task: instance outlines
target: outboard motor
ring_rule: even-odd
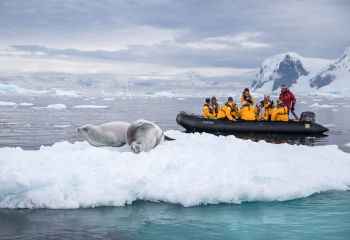
[[[305,112],[302,112],[300,118],[300,122],[302,122],[315,123],[316,121],[316,117],[314,113],[309,111]]]

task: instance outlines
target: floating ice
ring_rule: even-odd
[[[167,131],[166,135],[178,139],[175,141],[163,142],[151,151],[134,154],[127,145],[119,148],[98,148],[90,146],[87,142],[77,142],[73,144],[66,142],[57,143],[50,147],[42,147],[36,151],[25,151],[20,148],[0,148],[0,208],[71,208],[109,206],[122,206],[138,199],[182,204],[184,206],[193,206],[202,204],[239,203],[247,201],[282,201],[305,197],[318,192],[330,190],[349,190],[350,182],[350,155],[340,150],[335,146],[324,146],[312,147],[283,144],[277,145],[260,142],[245,141],[231,136],[216,136],[208,134],[187,134],[177,131]]]
[[[68,124],[69,125],[56,125],[53,127],[58,128],[67,128],[72,126]]]
[[[317,108],[333,108],[338,106],[332,105],[320,105],[317,103],[312,104],[310,107]]]
[[[22,103],[18,104],[13,102],[8,102],[0,101],[0,106],[8,106],[15,107],[19,106],[22,107],[27,106],[31,106],[34,104],[30,103]]]
[[[31,108],[38,109],[65,109],[67,108],[66,105],[62,104],[52,104],[50,105],[46,106],[48,107],[33,107]]]
[[[347,147],[350,147],[350,143],[348,143],[344,145]]]
[[[33,106],[33,103],[21,103],[19,104],[17,105],[19,106]]]
[[[77,105],[79,106],[75,106],[71,108],[81,109],[83,108],[92,109],[107,109],[110,107],[106,106],[92,105]]]
[[[19,104],[12,102],[8,102],[0,101],[0,106],[16,106]]]
[[[5,84],[0,84],[0,93],[6,93],[25,94],[45,94],[65,96],[78,96],[82,94],[78,91],[74,91],[74,90],[67,91],[59,90],[54,88],[49,90],[44,90],[38,91],[21,88],[15,85]]]

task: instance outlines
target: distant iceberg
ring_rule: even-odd
[[[38,91],[25,89],[17,86],[15,85],[4,84],[0,84],[0,93],[7,94],[47,94],[51,95],[68,96],[77,96],[81,95],[81,92],[73,90],[67,91],[59,90],[55,88],[48,90],[42,90]]]
[[[18,104],[14,102],[8,102],[0,101],[0,106],[6,106],[15,107],[19,106],[22,107],[27,106],[31,106],[34,104],[30,103],[20,103]]]
[[[33,107],[31,108],[38,109],[66,109],[67,107],[63,104],[50,104],[52,105],[48,105],[47,107]]]

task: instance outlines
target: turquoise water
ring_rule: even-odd
[[[306,198],[282,202],[259,202],[243,203],[238,205],[230,204],[223,204],[191,207],[187,208],[177,204],[173,204],[138,201],[124,207],[62,210],[38,209],[34,210],[24,209],[0,209],[0,221],[1,225],[0,239],[154,239],[287,239],[350,239],[350,191],[343,192],[339,191],[330,191],[310,196]]]

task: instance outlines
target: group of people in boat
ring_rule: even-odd
[[[281,92],[279,98],[275,104],[268,94],[265,94],[263,100],[256,104],[254,108],[254,99],[249,92],[249,88],[245,88],[242,93],[241,100],[241,107],[239,110],[236,103],[234,103],[233,98],[229,97],[227,101],[221,109],[218,103],[216,97],[207,98],[203,106],[204,116],[206,118],[236,121],[238,119],[249,121],[288,121],[289,117],[289,110],[294,111],[296,100],[292,92],[284,85],[281,86]]]

